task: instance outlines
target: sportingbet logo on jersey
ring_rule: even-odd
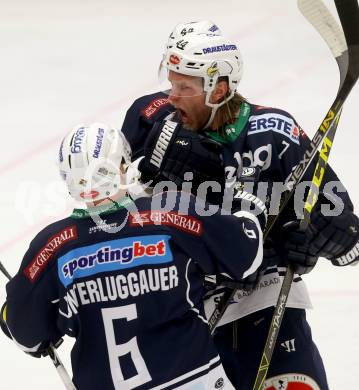
[[[160,264],[172,262],[173,258],[171,250],[168,243],[170,236],[166,235],[150,235],[148,236],[140,236],[109,241],[74,249],[58,259],[58,273],[61,281],[65,287],[72,283],[74,279],[90,276],[98,273],[116,271],[136,267],[141,265],[156,264]]]
[[[249,119],[249,128],[248,135],[249,135],[271,131],[281,134],[286,137],[290,139],[293,143],[299,144],[300,131],[298,127],[292,118],[283,115],[270,113],[272,114],[264,114],[256,116],[251,116]]]

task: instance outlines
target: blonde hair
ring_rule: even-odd
[[[229,124],[233,124],[238,117],[240,109],[242,103],[247,101],[243,96],[236,92],[232,98],[222,106],[218,108],[215,116],[215,120],[216,126],[215,131],[221,135],[225,135],[225,127]]]

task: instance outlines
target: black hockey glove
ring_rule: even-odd
[[[241,182],[234,185],[233,201],[232,206],[232,214],[239,216],[244,215],[249,213],[254,215],[258,220],[258,221],[263,232],[265,227],[268,215],[266,206],[263,201],[254,195],[243,190],[242,182]],[[231,288],[238,288],[243,290],[250,291],[256,286],[261,278],[266,267],[263,263],[254,273],[239,281],[225,280],[221,281],[221,284]]]
[[[222,145],[213,140],[191,131],[186,130],[178,123],[168,120],[159,123],[155,123],[147,138],[145,145],[145,155],[139,166],[141,173],[141,181],[146,182],[153,180],[155,184],[163,180],[170,180],[179,186],[183,183],[185,172],[193,172],[193,182],[192,186],[194,194],[200,183],[207,181],[218,181],[223,189],[225,174],[222,159]]]
[[[5,335],[11,339],[13,339],[11,334],[7,326],[6,319],[7,302],[5,302],[2,306],[0,312],[0,326]],[[35,352],[24,352],[33,357],[34,357],[38,358],[48,356],[50,351],[49,350],[50,342],[43,342],[39,347],[37,351]],[[56,348],[57,348],[62,344],[63,340],[62,338],[61,338],[51,345],[55,347]]]
[[[359,251],[357,250],[359,237],[359,219],[351,209],[345,208],[341,214],[337,216],[326,216],[321,213],[321,204],[329,203],[321,193],[318,202],[311,215],[311,221],[305,231],[299,231],[299,221],[289,222],[283,226],[283,233],[282,240],[284,244],[284,256],[290,264],[294,264],[294,268],[295,272],[301,274],[310,272],[317,262],[318,257],[324,257],[328,259],[335,265],[346,265],[356,261],[359,257]]]
[[[50,353],[51,355],[50,344],[55,348],[57,349],[63,342],[63,338],[61,338],[56,342],[55,343],[45,342],[41,343],[37,351],[35,352],[25,352],[29,355],[36,358],[47,357]]]
[[[233,199],[232,208],[232,214],[239,215],[242,213],[250,213],[257,217],[262,230],[263,231],[266,225],[267,219],[268,214],[266,205],[261,199],[250,193],[243,190],[242,187],[242,182],[234,185]]]
[[[291,221],[284,225],[281,232],[281,241],[283,244],[280,248],[281,258],[284,262],[279,265],[292,265],[294,272],[300,275],[308,273],[313,269],[317,262],[319,254],[314,251],[312,245],[316,235],[311,224],[307,228],[304,232],[299,229],[300,223],[299,221]]]

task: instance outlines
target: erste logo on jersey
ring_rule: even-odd
[[[193,217],[186,215],[181,215],[176,212],[150,211],[144,211],[133,214],[130,215],[130,226],[157,225],[162,225],[171,226],[189,233],[200,236],[202,232],[202,222]]]
[[[141,265],[169,263],[173,261],[172,253],[168,242],[170,237],[169,235],[147,235],[114,240],[74,249],[58,259],[58,273],[61,281],[65,287],[72,283],[74,279],[85,277],[99,273],[114,271],[136,267]]]
[[[43,246],[30,263],[23,271],[26,277],[32,282],[36,281],[36,280],[41,274],[45,269],[54,255],[63,245],[72,240],[78,239],[77,230],[76,225],[67,227],[56,234],[49,239],[45,246]]]
[[[266,114],[256,115],[249,117],[249,129],[247,134],[250,135],[269,131],[273,131],[282,135],[288,138],[293,142],[299,145],[300,130],[292,118],[279,114],[268,113]]]
[[[146,118],[149,119],[157,112],[161,109],[160,108],[168,104],[170,104],[167,98],[159,98],[154,100],[149,104],[149,105],[144,108],[143,113]]]

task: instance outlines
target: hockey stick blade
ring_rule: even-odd
[[[55,348],[52,343],[51,343],[48,349],[48,354],[52,361],[64,385],[67,390],[76,390],[76,388],[73,383],[65,367],[61,361],[58,354],[57,353]],[[11,281],[12,277],[4,266],[0,260],[0,271]]]
[[[348,49],[343,30],[321,0],[298,0],[298,7],[302,14],[321,36],[322,38],[327,44],[338,64],[340,75],[340,81],[339,90],[341,87],[347,74],[348,62]]]
[[[339,69],[340,81],[338,91],[341,89],[348,71],[348,49],[345,38],[344,32],[321,0],[298,0],[298,7],[303,15],[313,26],[327,44],[336,60]],[[310,220],[310,215],[317,200],[329,156],[336,132],[342,110],[340,110],[335,123],[324,139],[322,145],[317,164],[315,168],[310,188],[306,200],[304,208],[304,217],[300,224],[300,228],[304,231],[308,227]]]
[[[358,40],[359,42],[359,10],[357,0],[336,0],[335,2],[342,25],[347,43],[348,51],[347,55],[344,45],[339,43],[342,39],[339,28],[336,28],[330,13],[326,10],[325,14],[330,16],[332,20],[328,20],[328,25],[329,29],[325,28],[323,23],[317,17],[320,13],[320,8],[315,17],[313,13],[308,13],[308,7],[301,10],[308,15],[311,15],[307,18],[316,28],[317,26],[321,35],[326,35],[326,41],[337,61],[340,72],[340,86],[335,100],[324,121],[318,130],[323,132],[324,143],[314,175],[320,169],[325,169],[327,161],[338,124],[344,102],[358,79],[359,73]],[[262,389],[269,367],[275,344],[283,317],[294,274],[292,267],[288,267],[283,282],[265,345],[253,390],[258,390]],[[310,213],[315,202],[315,197],[313,197],[314,203],[306,202],[305,215],[304,223],[300,225],[305,229],[309,222]],[[330,45],[334,42],[331,35],[334,30],[338,33],[338,51],[336,45]],[[305,1],[305,4],[313,7],[315,0]],[[321,2],[320,6],[321,10],[326,9]],[[327,152],[324,159],[322,155],[323,150]],[[319,193],[319,183],[316,189]],[[327,119],[327,125],[324,124]],[[321,162],[324,167],[320,166]],[[298,0],[303,3],[304,1]],[[331,118],[328,117],[329,113]]]

